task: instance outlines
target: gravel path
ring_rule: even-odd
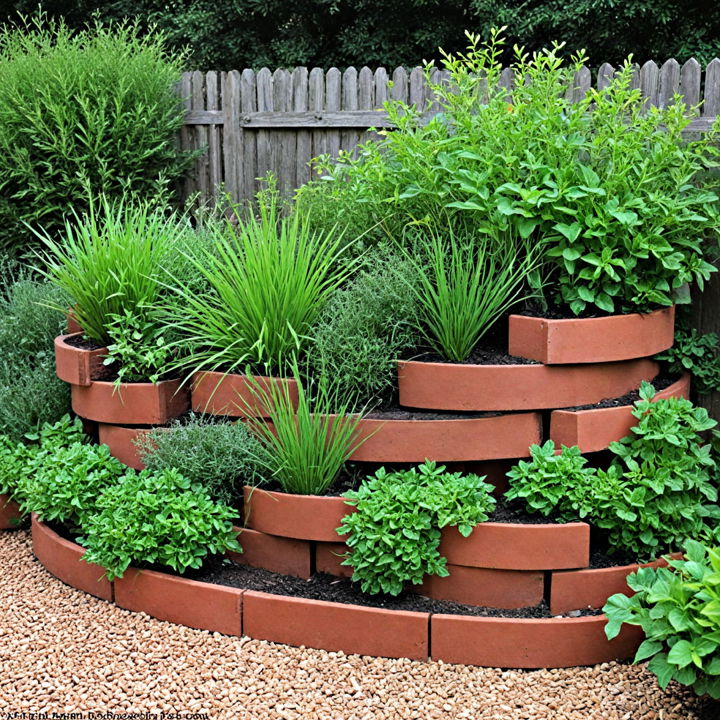
[[[295,648],[188,629],[128,612],[69,588],[49,575],[31,555],[28,532],[1,532],[0,537],[0,719],[8,712],[88,713],[101,711],[151,713],[207,713],[208,718],[312,720],[440,719],[505,720],[711,720],[720,718],[720,711],[701,704],[676,685],[662,693],[653,678],[644,668],[611,663],[592,668],[532,672],[495,670],[443,664],[369,658]]]

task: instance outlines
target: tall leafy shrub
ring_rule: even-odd
[[[91,199],[101,194],[111,198],[130,195],[136,198],[163,200],[170,198],[173,182],[185,168],[185,156],[177,150],[173,137],[183,121],[182,104],[173,87],[180,75],[182,53],[171,56],[165,52],[163,35],[152,32],[142,36],[136,24],[123,23],[105,26],[97,22],[73,33],[62,21],[49,21],[42,15],[0,28],[0,234],[0,249],[21,251],[28,239],[24,223],[45,228],[51,233],[62,227],[63,219],[72,209],[79,213],[88,208]]]
[[[441,110],[428,123],[420,116],[426,109],[395,101],[385,104],[396,130],[385,132],[381,142],[364,144],[356,157],[344,154],[337,163],[328,158],[320,165],[327,182],[328,202],[338,208],[359,203],[371,207],[391,233],[396,234],[409,223],[423,220],[438,228],[464,226],[481,235],[511,225],[523,239],[548,241],[554,301],[578,315],[584,312],[625,312],[672,304],[686,282],[707,280],[714,268],[706,259],[708,246],[717,246],[720,225],[719,180],[706,172],[717,165],[717,126],[698,140],[687,139],[682,133],[693,118],[679,96],[665,108],[646,111],[640,91],[632,87],[633,66],[627,61],[603,90],[575,91],[576,75],[587,60],[581,52],[565,63],[558,45],[529,57],[517,49],[513,65],[515,77],[512,93],[501,85],[503,41],[496,32],[487,45],[470,33],[468,51],[443,58],[442,67],[449,75],[449,83],[431,83],[432,64],[426,73]]]

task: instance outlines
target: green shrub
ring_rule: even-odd
[[[640,390],[641,398],[632,411],[637,421],[631,435],[609,446],[615,457],[606,471],[585,467],[578,448],[563,448],[561,456],[551,457],[555,447],[550,443],[532,448],[532,462],[521,461],[509,472],[510,486],[507,498],[524,498],[529,510],[549,514],[554,507],[563,520],[583,518],[606,533],[610,550],[629,552],[639,559],[653,559],[663,552],[676,550],[688,539],[707,537],[720,516],[717,482],[718,469],[710,444],[704,444],[702,434],[718,424],[707,416],[707,411],[682,398],[662,399],[652,403],[655,392],[650,383],[642,383]]]
[[[653,568],[642,568],[628,577],[627,584],[634,593],[630,598],[623,594],[612,595],[603,609],[609,619],[605,631],[609,640],[618,635],[623,623],[642,627],[645,637],[635,656],[635,663],[649,658],[648,669],[657,675],[659,684],[664,690],[672,679],[690,687],[700,696],[707,694],[712,698],[720,699],[720,546],[706,547],[691,539],[685,545],[685,559],[677,560],[669,559],[669,567]]]
[[[70,409],[69,386],[56,378],[53,339],[64,331],[65,316],[53,308],[57,306],[68,306],[66,296],[51,284],[33,279],[27,271],[8,268],[0,281],[0,313],[3,317],[0,332],[0,432],[11,435],[14,440],[19,440],[28,433],[36,432],[43,423],[56,421]]]
[[[65,216],[87,210],[92,200],[102,195],[110,198],[131,197],[148,201],[169,200],[174,183],[187,165],[187,159],[176,147],[175,136],[185,113],[173,87],[180,77],[182,54],[171,57],[165,53],[163,35],[154,32],[141,37],[137,25],[125,23],[103,26],[97,23],[73,34],[62,22],[49,21],[42,14],[15,26],[0,26],[0,133],[0,248],[19,252],[29,240],[24,222],[53,234],[62,229]]]
[[[140,436],[137,444],[141,458],[149,471],[158,472],[175,468],[192,483],[203,486],[215,501],[230,505],[236,502],[241,491],[242,484],[255,484],[264,480],[256,459],[260,450],[257,439],[251,434],[242,422],[233,423],[194,415],[187,423],[175,421],[169,430],[157,428],[146,435]]]
[[[32,464],[32,471],[23,474],[17,486],[16,497],[21,498],[19,503],[23,512],[35,512],[41,520],[62,522],[73,530],[83,527],[91,515],[95,512],[99,494],[107,487],[116,482],[127,469],[124,465],[111,456],[108,446],[75,443],[65,447],[61,446],[54,450],[48,449],[35,455]]]
[[[260,441],[260,450],[256,457],[257,463],[266,478],[278,482],[284,492],[311,495],[322,495],[338,476],[348,458],[367,438],[357,437],[361,414],[350,414],[347,403],[340,402],[336,392],[328,389],[328,378],[320,377],[312,389],[305,386],[296,369],[294,375],[298,388],[298,401],[296,409],[287,384],[264,386],[255,380],[250,380],[251,390],[258,404],[268,409],[269,424],[261,418],[248,418],[248,425]]]
[[[676,329],[674,343],[672,347],[655,356],[655,359],[665,364],[669,373],[677,374],[687,372],[692,373],[692,387],[698,394],[705,395],[720,390],[720,356],[718,352],[718,336],[713,333],[702,333],[696,329]]]
[[[96,512],[85,519],[83,527],[83,537],[78,540],[88,550],[83,559],[103,566],[109,579],[122,576],[129,566],[143,563],[167,566],[181,574],[190,569],[198,569],[208,555],[221,554],[228,550],[241,552],[232,523],[237,513],[230,508],[214,502],[204,488],[193,484],[175,469],[156,472],[145,470],[139,473],[130,471],[117,482],[105,488],[96,500]]]
[[[18,496],[17,490],[18,484],[29,467],[33,453],[37,449],[17,441],[6,435],[0,435],[0,495],[14,497]]]
[[[341,402],[347,402],[351,410],[384,404],[395,391],[397,376],[397,360],[403,351],[416,348],[419,343],[419,335],[416,329],[417,305],[414,293],[408,288],[414,277],[412,263],[405,257],[379,248],[367,255],[365,268],[348,285],[335,291],[322,311],[311,333],[313,338],[308,348],[307,362],[312,375],[330,377]]]
[[[451,75],[449,84],[431,84],[442,111],[427,122],[421,122],[422,109],[391,101],[386,107],[396,131],[386,132],[381,142],[364,144],[355,158],[349,155],[323,164],[329,193],[371,206],[396,237],[407,223],[425,221],[438,232],[445,228],[473,228],[478,237],[509,224],[524,239],[547,242],[554,302],[576,313],[627,312],[673,304],[677,292],[690,280],[702,285],[714,268],[704,257],[708,247],[717,246],[720,209],[716,192],[720,179],[705,172],[716,164],[717,128],[697,140],[686,140],[682,133],[693,118],[680,100],[646,113],[639,89],[632,89],[633,64],[626,61],[603,91],[592,90],[576,102],[569,91],[586,58],[580,53],[565,65],[558,45],[529,57],[516,48],[512,97],[500,84],[502,41],[495,32],[487,45],[470,33],[468,52],[443,58],[442,67]]]
[[[338,533],[345,536],[350,552],[342,564],[353,567],[352,580],[360,582],[362,592],[398,595],[410,584],[421,584],[425,575],[449,576],[446,560],[438,551],[442,527],[455,526],[464,537],[469,536],[476,524],[486,521],[495,504],[492,485],[485,483],[483,477],[447,472],[444,466],[427,461],[421,465],[406,471],[388,472],[382,467],[356,490],[345,493],[347,504],[355,507],[355,512],[345,516]]]
[[[414,271],[418,279],[410,286],[417,299],[421,328],[429,345],[448,362],[462,363],[497,319],[515,303],[532,295],[523,294],[529,277],[536,271],[540,261],[540,255],[525,243],[525,247],[519,246],[512,232],[502,233],[471,242],[455,236],[450,230],[448,240],[444,241],[436,234],[413,250]]]
[[[41,272],[73,299],[73,313],[86,335],[103,346],[112,343],[109,327],[128,312],[139,318],[154,319],[158,313],[156,307],[164,289],[162,263],[174,251],[176,241],[189,231],[187,224],[174,216],[166,217],[162,211],[145,204],[127,204],[123,202],[113,206],[106,198],[87,215],[65,223],[65,239],[56,241],[46,234],[40,234],[46,247],[47,267]]]
[[[240,371],[249,366],[264,373],[286,370],[294,357],[306,346],[308,332],[331,293],[348,277],[352,265],[343,264],[342,236],[332,231],[325,234],[312,233],[298,215],[281,217],[275,200],[260,204],[260,218],[249,213],[242,218],[236,232],[230,227],[217,234],[214,248],[200,253],[194,264],[210,291],[198,297],[177,284],[173,313],[178,319],[178,328],[190,350],[183,365],[194,369]]]

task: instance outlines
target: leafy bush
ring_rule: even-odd
[[[312,233],[298,215],[281,218],[276,202],[260,203],[260,219],[249,213],[241,220],[237,232],[229,228],[217,235],[214,249],[200,253],[200,258],[194,260],[196,270],[206,281],[210,292],[198,297],[177,284],[173,314],[178,317],[178,327],[190,349],[183,365],[195,369],[236,371],[249,366],[264,372],[286,369],[294,356],[307,344],[307,334],[329,296],[349,276],[350,266],[341,263],[344,248],[341,235],[331,231],[326,234]]]
[[[382,467],[356,490],[345,493],[347,504],[355,506],[356,511],[344,517],[338,533],[345,536],[350,552],[342,564],[353,567],[352,580],[360,582],[363,593],[400,595],[407,584],[420,584],[426,574],[447,577],[446,559],[438,553],[442,527],[455,526],[464,537],[469,536],[476,524],[486,521],[495,504],[492,485],[485,483],[483,477],[447,472],[444,466],[427,461],[418,467],[403,471],[388,472]]]
[[[530,242],[548,241],[555,303],[567,306],[575,314],[637,311],[674,303],[674,293],[691,280],[702,286],[714,268],[705,258],[705,243],[717,245],[720,208],[716,191],[720,178],[704,174],[716,164],[717,129],[705,134],[700,140],[686,140],[681,133],[693,118],[681,101],[646,113],[639,89],[631,88],[633,67],[627,61],[603,91],[592,90],[577,101],[569,90],[586,58],[580,53],[564,65],[558,45],[529,57],[516,49],[514,62],[515,80],[511,98],[500,84],[502,41],[495,31],[489,43],[481,46],[479,37],[471,34],[468,52],[443,58],[442,66],[450,75],[450,84],[431,84],[442,111],[427,122],[421,122],[422,108],[412,108],[400,102],[389,102],[386,109],[397,130],[386,132],[381,142],[364,144],[356,158],[346,154],[336,163],[327,160],[321,166],[328,180],[328,193],[371,206],[396,233],[409,222],[427,221],[435,228],[472,226],[478,236],[509,226]]]
[[[242,422],[234,423],[194,415],[186,424],[176,420],[168,429],[156,428],[146,435],[140,436],[137,444],[141,458],[149,471],[158,472],[175,468],[192,483],[203,486],[213,499],[230,506],[236,501],[242,484],[254,484],[263,480],[256,458],[260,450],[257,439],[251,434]]]
[[[376,249],[367,256],[365,266],[349,285],[335,291],[320,314],[312,332],[313,341],[308,348],[307,363],[313,375],[331,378],[339,400],[349,403],[350,410],[384,404],[395,390],[397,375],[397,360],[403,351],[417,347],[419,339],[416,329],[417,305],[414,293],[408,290],[414,276],[411,260],[384,249]]]
[[[457,237],[450,231],[448,241],[443,241],[436,233],[418,248],[414,248],[413,263],[418,280],[410,286],[416,296],[422,329],[428,342],[446,361],[460,363],[464,361],[496,320],[515,303],[520,300],[528,278],[536,271],[540,257],[527,246],[520,248],[512,234],[501,233],[496,237],[489,236],[473,243]]]
[[[269,424],[261,418],[248,418],[248,424],[261,443],[256,459],[259,467],[267,478],[278,482],[284,492],[311,495],[322,495],[338,476],[348,458],[366,440],[357,434],[361,414],[350,415],[347,404],[338,401],[337,392],[329,391],[327,378],[319,377],[312,399],[296,369],[294,375],[298,388],[298,401],[296,409],[288,386],[273,384],[265,386],[254,380],[250,380],[250,388],[259,405],[268,409]]]
[[[43,423],[56,421],[70,409],[69,387],[55,376],[53,339],[64,330],[65,317],[50,306],[67,305],[65,294],[50,284],[33,279],[27,271],[3,267],[3,276],[0,280],[0,313],[3,317],[0,332],[0,430],[18,441],[27,433],[35,433]]]
[[[188,163],[176,147],[175,135],[183,120],[183,106],[172,87],[179,80],[182,54],[171,57],[165,53],[163,36],[154,32],[141,37],[137,25],[123,23],[105,27],[98,23],[74,33],[61,22],[49,21],[42,14],[15,26],[0,26],[0,159],[0,248],[21,251],[29,238],[24,222],[36,228],[43,226],[51,235],[62,229],[65,216],[88,209],[92,200],[102,195],[112,198],[128,197],[157,201],[169,199],[174,183]]]
[[[709,418],[706,411],[681,398],[662,399],[652,403],[654,388],[648,383],[643,383],[632,414],[638,419],[631,435],[609,446],[615,457],[607,471],[585,467],[578,448],[563,448],[561,455],[553,457],[554,447],[551,443],[531,448],[532,462],[522,461],[511,470],[508,498],[524,498],[529,510],[550,514],[554,505],[560,517],[565,520],[584,518],[606,532],[610,549],[631,553],[639,559],[653,559],[666,550],[675,550],[688,539],[706,537],[719,516],[717,480],[718,469],[710,444],[703,444],[702,434],[718,424]]]
[[[0,435],[0,494],[16,498],[18,484],[30,462],[34,448],[13,439],[6,435]],[[0,500],[0,510],[4,506]]]
[[[35,454],[31,472],[23,473],[17,486],[21,509],[25,512],[35,512],[41,520],[62,522],[74,530],[83,527],[95,511],[99,493],[115,482],[127,470],[124,465],[111,456],[108,446],[75,443],[68,446]]]
[[[674,343],[672,347],[655,356],[656,360],[666,364],[668,372],[675,374],[685,372],[691,372],[693,389],[699,394],[704,395],[720,390],[720,356],[718,352],[718,336],[713,333],[702,333],[696,329],[678,329],[675,333]]]
[[[555,453],[555,443],[550,439],[541,446],[535,445],[530,447],[531,461],[520,460],[507,474],[511,484],[504,496],[509,500],[523,500],[529,512],[538,512],[545,516],[553,514],[560,520],[567,521],[585,517],[593,510],[587,503],[592,501],[587,496],[589,490],[595,482],[596,475],[593,469],[586,467],[587,459],[581,455],[579,447],[563,447],[560,454]]]
[[[637,650],[635,662],[650,658],[648,669],[657,675],[659,684],[664,690],[672,679],[690,687],[698,694],[720,699],[720,565],[720,547],[705,547],[697,541],[689,540],[685,546],[685,559],[677,560],[669,559],[669,568],[642,568],[628,577],[627,584],[634,593],[630,598],[623,594],[612,595],[603,609],[609,619],[605,631],[609,640],[618,635],[623,623],[640,626],[645,634],[645,639]]]
[[[85,519],[82,538],[78,540],[88,550],[83,559],[103,566],[109,579],[120,578],[131,564],[147,563],[166,566],[181,574],[190,569],[198,569],[208,555],[223,553],[227,550],[241,551],[232,523],[237,513],[230,508],[214,502],[203,487],[193,484],[176,470],[169,469],[156,472],[145,470],[139,473],[130,470],[117,482],[105,488],[96,501],[96,512]]]
[[[123,202],[114,206],[104,198],[98,208],[91,208],[89,215],[65,222],[65,238],[58,242],[46,234],[40,234],[47,248],[47,266],[42,272],[73,299],[73,314],[87,336],[104,346],[113,342],[108,330],[118,317],[123,318],[129,313],[138,318],[151,318],[164,288],[162,265],[166,257],[171,256],[176,242],[189,231],[187,224],[174,216],[168,217],[148,204],[127,204]]]

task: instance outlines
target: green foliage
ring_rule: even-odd
[[[586,466],[588,460],[582,456],[578,446],[568,447],[563,446],[561,452],[557,455],[554,441],[548,440],[542,446],[534,445],[530,447],[531,461],[520,460],[507,474],[511,484],[505,496],[509,500],[523,500],[529,512],[538,512],[545,516],[553,515],[564,522],[586,517],[592,510],[587,504],[590,500],[587,496],[588,491],[592,486],[595,473]]]
[[[114,206],[105,198],[98,208],[93,207],[88,215],[65,223],[65,239],[56,241],[46,234],[41,235],[47,249],[47,267],[41,271],[74,300],[74,316],[87,336],[104,346],[113,342],[108,330],[112,324],[129,313],[136,318],[148,317],[157,303],[164,288],[162,262],[172,254],[176,241],[189,231],[187,224],[174,216],[168,217],[148,204],[128,204],[122,202]]]
[[[524,498],[529,510],[548,514],[555,508],[560,518],[567,520],[583,518],[606,532],[609,546],[615,550],[634,554],[639,559],[653,559],[666,550],[675,550],[688,539],[707,537],[720,516],[717,483],[718,467],[709,444],[703,444],[702,434],[718,424],[709,418],[706,411],[681,398],[660,399],[653,403],[654,389],[649,383],[643,383],[640,390],[641,398],[632,410],[637,422],[630,436],[609,446],[615,457],[607,471],[586,467],[577,448],[563,448],[561,456],[553,456],[554,446],[550,441],[541,448],[533,445],[531,463],[522,461],[510,471],[508,498]]]
[[[146,435],[141,436],[137,444],[141,458],[148,470],[158,472],[175,468],[192,483],[203,486],[214,500],[229,505],[237,501],[242,484],[254,484],[264,479],[255,459],[260,451],[258,441],[241,422],[235,423],[193,415],[187,423],[175,421],[169,429],[157,428]]]
[[[510,306],[529,295],[522,296],[528,278],[536,271],[540,261],[540,255],[528,246],[520,247],[512,233],[502,233],[496,237],[487,236],[479,241],[472,242],[456,237],[450,231],[447,241],[435,234],[413,249],[413,268],[418,280],[411,284],[411,290],[415,293],[419,310],[420,326],[429,345],[449,362],[461,363],[466,359],[487,331]]]
[[[354,506],[356,511],[344,517],[338,533],[347,536],[346,542],[351,551],[342,564],[353,567],[353,580],[360,582],[362,591],[373,594],[384,593],[399,595],[407,584],[420,584],[426,574],[447,576],[446,560],[438,551],[442,527],[455,526],[464,537],[469,536],[476,524],[486,521],[495,504],[492,494],[493,486],[484,482],[484,477],[447,472],[444,466],[427,461],[416,468],[389,473],[382,467],[356,490],[345,493],[347,504]]]
[[[513,229],[521,238],[548,243],[555,303],[568,306],[573,313],[637,311],[674,303],[676,291],[692,280],[701,286],[715,268],[705,260],[706,244],[717,246],[720,217],[717,189],[720,179],[706,172],[717,165],[717,128],[697,140],[686,140],[681,133],[693,118],[679,98],[665,108],[645,112],[639,89],[631,88],[633,67],[628,60],[603,91],[592,90],[576,102],[567,91],[586,58],[581,52],[565,65],[557,45],[528,57],[516,48],[514,60],[515,82],[511,103],[500,81],[503,42],[495,30],[486,46],[470,33],[467,52],[443,57],[442,66],[450,75],[450,84],[431,84],[442,111],[427,122],[420,122],[423,109],[392,101],[386,107],[396,130],[385,132],[381,142],[364,144],[356,158],[346,154],[336,163],[326,158],[321,167],[328,182],[328,195],[371,206],[395,236],[410,222],[426,221],[435,229],[470,227],[477,236]]]
[[[384,66],[390,68],[420,64],[438,45],[448,50],[460,50],[463,30],[505,25],[511,29],[511,40],[533,51],[542,48],[550,37],[565,41],[570,48],[586,48],[596,66],[601,62],[619,63],[631,52],[638,62],[676,57],[681,63],[693,56],[705,64],[717,55],[720,33],[720,10],[702,0],[688,0],[682,3],[654,0],[615,3],[610,0],[522,0],[389,0],[380,4],[372,0],[298,0],[290,4],[282,0],[247,0],[241,3],[219,3],[208,0],[185,2],[161,0],[44,0],[43,7],[53,13],[64,15],[73,26],[82,25],[95,9],[105,18],[116,19],[135,15],[146,23],[156,23],[167,35],[169,47],[179,50],[190,47],[186,68],[221,69],[304,65],[310,67]],[[38,4],[33,0],[15,0],[9,6],[31,13]]]
[[[296,409],[288,385],[272,384],[268,386],[249,378],[249,385],[257,404],[268,409],[269,424],[261,418],[248,418],[248,425],[260,441],[261,447],[256,459],[259,467],[267,478],[277,481],[284,492],[311,495],[322,495],[338,476],[348,458],[367,438],[359,437],[357,432],[361,414],[350,414],[347,402],[340,401],[336,391],[329,390],[327,377],[320,377],[315,386],[309,389],[305,386],[296,369],[294,375],[298,389],[298,401]],[[312,390],[315,397],[309,397]]]
[[[672,347],[655,356],[656,360],[665,363],[669,372],[674,374],[686,372],[692,373],[692,387],[698,394],[705,395],[720,390],[720,356],[718,352],[718,336],[713,333],[703,333],[694,329],[676,329],[674,343]]]
[[[232,523],[237,513],[230,508],[214,502],[205,488],[193,484],[173,468],[155,472],[145,470],[139,473],[130,470],[117,482],[105,488],[96,500],[97,512],[86,518],[83,527],[83,537],[78,541],[88,549],[83,559],[103,566],[109,579],[120,578],[131,564],[149,563],[166,566],[181,574],[190,569],[199,568],[208,555],[221,554],[228,550],[241,551]]]
[[[69,410],[70,403],[68,386],[56,377],[53,349],[53,339],[64,330],[65,317],[50,306],[68,306],[66,296],[51,284],[33,279],[26,271],[2,267],[3,276],[0,282],[0,313],[3,319],[0,330],[0,431],[17,440],[37,430],[43,423],[56,421]]]
[[[627,578],[628,586],[635,592],[631,597],[621,594],[612,595],[603,609],[609,619],[605,631],[609,640],[617,636],[623,623],[640,626],[646,638],[636,652],[635,663],[649,658],[648,669],[657,675],[659,684],[664,690],[672,679],[690,687],[700,696],[707,694],[712,698],[720,699],[720,547],[707,547],[690,539],[685,546],[685,560],[669,560],[669,568],[641,568]]]
[[[35,449],[6,435],[0,435],[0,494],[12,497],[17,496],[17,487],[21,478],[25,473]]]
[[[17,486],[16,496],[23,512],[35,512],[42,521],[61,521],[74,530],[83,526],[96,510],[98,495],[117,480],[126,470],[125,466],[110,455],[109,447],[103,445],[93,445],[77,442],[67,446],[60,446],[54,449],[48,447],[35,455],[31,463],[31,471],[23,473]]]
[[[183,105],[172,89],[179,78],[183,55],[170,56],[165,53],[163,35],[151,32],[142,37],[137,25],[123,23],[105,27],[97,23],[74,34],[63,22],[48,21],[43,14],[0,28],[0,177],[0,248],[21,252],[29,239],[25,223],[53,234],[62,229],[65,216],[88,209],[92,200],[99,197],[168,200],[174,183],[188,163],[176,147],[174,135],[182,123]]]
[[[193,260],[196,270],[206,281],[210,292],[197,297],[176,283],[173,313],[178,319],[178,329],[190,351],[182,364],[193,369],[237,371],[248,366],[267,372],[274,370],[283,371],[307,343],[307,333],[330,295],[349,275],[352,265],[342,263],[342,236],[335,232],[320,234],[312,232],[299,216],[281,217],[275,199],[261,204],[259,219],[249,213],[241,219],[235,232],[231,226],[217,234],[214,249],[199,253],[200,257]]]
[[[122,314],[112,314],[106,330],[112,342],[107,346],[108,354],[104,361],[105,365],[118,365],[117,383],[149,381],[155,383],[160,379],[163,371],[171,359],[171,350],[165,338],[167,328],[160,325],[157,320],[147,318],[148,310],[138,314],[136,310],[125,308]]]
[[[403,352],[415,348],[419,343],[419,336],[416,330],[417,304],[415,293],[409,288],[415,277],[412,263],[408,258],[379,247],[367,254],[365,267],[348,285],[335,291],[320,314],[312,332],[313,341],[308,348],[307,362],[312,375],[330,377],[340,402],[347,402],[350,410],[384,404],[395,390],[397,378],[397,360]]]

